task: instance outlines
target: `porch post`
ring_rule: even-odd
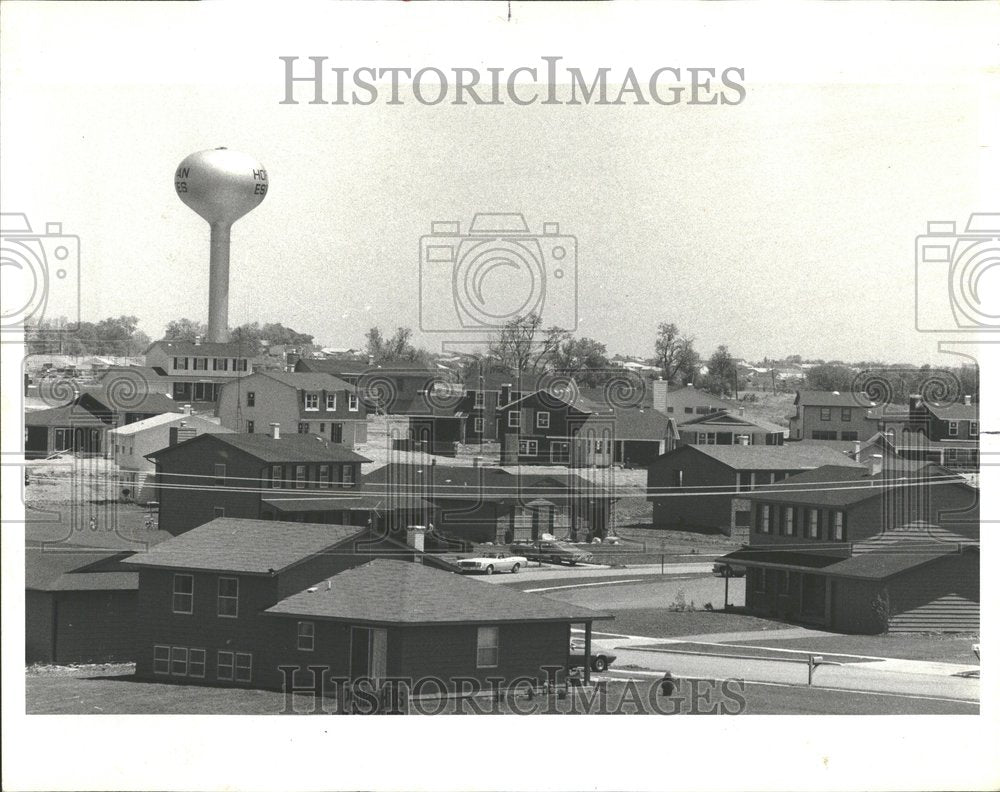
[[[585,626],[584,669],[584,684],[589,686],[590,682],[591,667],[592,631],[592,621],[586,621]]]

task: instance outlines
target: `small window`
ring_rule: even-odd
[[[217,651],[217,679],[223,681],[233,681],[234,677],[234,653],[226,651]]]
[[[508,428],[520,428],[520,411],[513,410],[508,413]]]
[[[218,590],[217,613],[219,617],[234,618],[238,617],[238,578],[234,577],[219,577],[218,582]]]
[[[172,609],[174,613],[183,614],[189,614],[193,613],[193,576],[188,574],[174,574],[173,579],[173,590]]]
[[[224,358],[213,358],[213,369],[215,370],[228,371],[228,359]]]
[[[841,408],[841,421],[846,422],[850,422],[852,419],[852,408],[848,407],[843,407],[845,408]]]
[[[534,440],[520,440],[518,450],[519,455],[532,457],[537,456],[538,442]]]
[[[316,393],[307,393],[305,396],[305,411],[318,411],[319,407],[319,395]]]
[[[255,422],[252,420],[248,420],[246,423],[246,430],[248,434],[253,434],[255,430]]]
[[[742,471],[738,473],[737,488],[737,492],[744,492],[752,489],[752,472],[748,471]]]
[[[352,487],[355,482],[355,470],[353,465],[347,464],[342,466],[341,477],[342,484],[346,487]]]
[[[485,404],[485,393],[482,391],[476,391],[475,396],[474,407],[478,409],[484,408]]]
[[[770,533],[770,504],[765,503],[759,505],[759,515],[758,532],[763,533]]]
[[[224,485],[226,476],[226,465],[220,463],[214,465],[215,485]]]
[[[694,408],[692,407],[685,407],[683,411],[687,414],[693,414],[694,412]]]
[[[785,507],[783,524],[784,530],[784,535],[789,536],[794,535],[794,512],[793,507]]]
[[[216,506],[213,510],[214,518],[221,518],[225,516],[225,511],[224,507]]]
[[[979,431],[979,423],[976,421],[970,421],[970,427],[969,431],[970,437],[978,437]]]
[[[706,442],[707,445],[717,445],[717,434],[714,432],[707,433]]]
[[[336,411],[337,407],[337,397],[336,393],[327,393],[325,401],[326,403],[326,411]]]
[[[476,417],[474,420],[474,433],[482,433],[484,429],[484,419],[481,417]]]
[[[536,416],[536,428],[549,428],[550,424],[550,413],[546,411],[539,411]]]
[[[848,441],[857,441],[859,438],[859,433],[855,430],[850,431],[841,431],[841,440]]]
[[[820,410],[820,417],[821,421],[831,421],[831,408],[827,407],[822,407]]]
[[[808,534],[809,538],[815,539],[819,539],[819,514],[817,509],[810,509],[809,513]]]
[[[697,435],[696,444],[703,445],[707,444],[707,439],[708,435],[704,432],[698,432]]]
[[[834,541],[844,541],[844,528],[843,521],[844,515],[842,511],[834,511],[833,536]]]
[[[251,683],[252,678],[252,655],[249,653],[243,653],[237,652],[235,655],[235,682]]]
[[[170,670],[170,646],[156,645],[154,648],[154,660],[153,669],[155,674],[168,675]]]
[[[255,406],[255,391],[248,391],[246,395],[246,406],[251,407]]]
[[[331,469],[330,465],[324,464],[319,466],[318,471],[318,486],[325,489],[330,487],[330,475]]]
[[[309,434],[309,422],[300,422],[298,425],[297,432],[301,434]]]
[[[283,467],[280,465],[271,465],[271,488],[281,488],[283,483]]]
[[[351,412],[357,412],[359,409],[359,405],[358,396],[355,394],[348,394],[348,410]]]
[[[311,621],[299,621],[297,624],[297,648],[301,651],[314,651],[315,645],[315,624]]]
[[[499,627],[491,626],[493,627],[479,627],[477,633],[477,668],[491,668],[499,666]]]
[[[206,651],[203,649],[188,649],[188,676],[195,678],[205,678],[206,656]]]
[[[175,676],[187,676],[188,670],[188,650],[183,647],[171,647],[170,652],[170,675]]]
[[[948,421],[948,435],[953,437],[958,435],[958,421]]]
[[[300,464],[295,466],[295,487],[298,489],[304,489],[306,486],[306,478],[307,472],[306,465]]]

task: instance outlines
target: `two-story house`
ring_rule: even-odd
[[[145,352],[146,366],[160,373],[168,382],[171,396],[180,403],[191,403],[198,409],[214,407],[223,386],[231,381],[248,375],[261,363],[260,359],[248,353],[244,345],[237,342],[223,343],[196,341],[155,341]]]
[[[248,434],[269,433],[276,422],[284,435],[295,433],[318,435],[338,444],[353,447],[367,441],[367,407],[359,397],[355,386],[329,374],[268,371],[254,374],[226,384],[221,391],[218,403],[218,415],[222,425],[234,431]]]
[[[497,433],[501,448],[501,464],[592,465],[607,466],[611,458],[610,437],[606,429],[596,427],[592,424],[586,435],[590,441],[586,445],[573,443],[588,418],[600,411],[600,406],[582,397],[567,397],[542,388],[498,407]],[[582,450],[582,458],[573,451]]]
[[[826,466],[794,476],[775,486],[765,486],[747,496],[752,505],[752,528],[747,546],[718,560],[747,568],[746,605],[750,613],[815,625],[840,632],[931,631],[957,630],[975,632],[979,630],[979,519],[978,492],[961,477],[941,467],[888,460],[885,470],[876,455],[866,467]]]
[[[607,614],[500,587],[491,587],[417,563],[422,554],[390,543],[377,547],[363,541],[366,532],[355,527],[220,519],[163,543],[127,561],[139,570],[136,675],[145,680],[277,689],[316,689],[329,680],[408,680],[411,687],[424,677],[434,677],[452,691],[460,680],[498,678],[502,687],[527,680],[544,681],[546,666],[566,667],[571,624],[584,624],[588,650],[593,620],[612,618]],[[316,679],[316,667],[322,668],[325,680]]]
[[[933,462],[957,470],[974,471],[979,469],[979,416],[978,405],[967,395],[961,403],[940,403],[926,400],[918,395],[911,395],[906,415],[887,415],[882,427],[887,442],[895,453],[907,459]]]
[[[519,375],[493,371],[485,371],[481,372],[474,370],[462,382],[462,397],[454,409],[467,417],[464,431],[465,443],[480,443],[498,439],[498,409],[508,403],[519,399],[528,393],[535,392],[538,377],[529,374]]]
[[[317,358],[300,358],[295,365],[295,372],[323,373],[332,375],[355,386],[359,396],[367,405],[371,413],[386,415],[412,413],[413,402],[419,399],[439,381],[448,378],[441,370],[416,361],[400,361],[378,365],[373,362]]]
[[[253,519],[274,518],[279,512],[266,502],[272,498],[292,497],[300,503],[307,500],[314,505],[313,511],[328,511],[322,507],[331,498],[337,501],[338,511],[341,503],[357,497],[361,464],[371,460],[318,436],[301,434],[282,435],[276,426],[270,434],[202,434],[148,454],[155,463],[160,527],[175,536],[218,517],[227,516]]]
[[[694,387],[691,383],[681,386],[670,384],[664,380],[658,379],[651,382],[653,408],[673,418],[679,422],[701,415],[707,415],[723,411],[732,411],[736,403],[729,399],[723,398]]]
[[[867,440],[879,430],[883,409],[863,393],[831,391],[798,390],[794,402],[796,413],[789,417],[789,440],[839,440],[844,441]]]
[[[786,444],[781,446],[721,445],[684,445],[659,457],[649,465],[647,476],[647,500],[653,503],[653,526],[695,531],[720,532],[728,535],[745,534],[749,529],[751,514],[748,496],[755,488],[781,481],[792,475],[823,466],[863,467],[848,455],[836,450],[813,445]]]

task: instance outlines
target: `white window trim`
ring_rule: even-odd
[[[307,465],[303,464],[296,464],[294,473],[295,475],[295,489],[305,489],[308,478],[308,472]],[[300,471],[302,472],[302,476],[299,475]]]
[[[484,419],[481,417],[474,417],[474,432],[479,433],[484,432]]]
[[[170,653],[171,647],[166,645],[154,645],[153,666],[154,674],[168,676],[170,673],[170,662],[171,658]],[[157,666],[158,663],[166,663],[165,670],[160,670]]]
[[[185,647],[180,647],[172,646],[170,649],[170,676],[177,676],[186,677],[188,674],[188,649]],[[183,662],[183,672],[177,672],[174,669],[175,662]],[[174,659],[176,655],[177,660]]]
[[[820,539],[819,526],[819,510],[811,507],[808,513],[808,524],[807,529],[809,538],[816,539]]]
[[[547,411],[540,411],[536,413],[536,428],[550,428],[550,413]],[[544,424],[542,421],[544,415]]]
[[[217,616],[221,618],[238,618],[239,612],[239,578],[234,576],[219,576],[217,586]],[[231,580],[236,582],[236,595],[234,596],[221,594],[222,580]],[[222,613],[222,604],[223,600],[229,601],[235,599],[235,613],[229,614]]]
[[[187,615],[193,614],[194,583],[193,574],[176,573],[173,575],[172,594],[172,612],[176,614]],[[190,593],[177,591],[177,582],[179,578],[188,578],[191,582],[191,589]],[[176,606],[176,596],[182,596],[189,597],[190,610],[178,610]]]
[[[311,621],[299,621],[297,624],[297,650],[302,651],[313,652],[315,649],[315,622]],[[308,625],[311,629],[311,633],[307,635],[302,632],[302,627]],[[309,646],[303,646],[303,639],[308,639]]]
[[[833,525],[833,529],[834,541],[844,541],[843,512],[838,510],[834,512]]]
[[[336,411],[337,407],[337,393],[327,393],[326,396],[326,411]]]
[[[766,534],[770,533],[770,504],[766,503],[761,504],[760,517],[760,532]]]
[[[188,677],[201,679],[205,678],[207,663],[207,653],[205,649],[201,648],[190,648],[188,651]],[[201,657],[201,663],[196,663],[192,660],[192,656],[195,653],[200,653]],[[191,669],[192,665],[201,665],[201,673],[194,673]]]
[[[511,410],[508,414],[508,428],[520,428],[520,410]]]
[[[252,683],[252,654],[244,652],[234,652],[234,681],[240,683]],[[248,658],[248,663],[246,669],[247,674],[245,679],[240,677],[241,670],[239,664],[241,658]]]
[[[319,412],[319,393],[306,393],[304,400],[304,411]]]
[[[978,437],[979,433],[979,421],[970,421],[970,427],[969,431],[970,437]]]
[[[217,652],[216,667],[216,678],[221,681],[233,681],[235,673],[235,652],[219,650]],[[223,670],[228,668],[228,675],[224,675]],[[223,660],[228,655],[228,661]]]
[[[475,408],[481,409],[485,407],[485,392],[481,391],[475,391],[474,409]]]
[[[958,433],[959,421],[948,421],[948,437],[957,437],[959,432]]]
[[[348,412],[359,412],[359,400],[357,394],[348,394]]]
[[[500,638],[498,626],[486,626],[477,628],[477,668],[495,668],[499,667]],[[490,651],[495,653],[493,662],[483,662],[481,656],[484,651]],[[484,636],[490,634],[495,635],[495,643],[488,645],[484,645],[483,640]]]
[[[518,451],[519,455],[533,457],[537,456],[538,452],[538,440],[520,440]]]

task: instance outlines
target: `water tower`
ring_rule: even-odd
[[[233,223],[259,205],[266,195],[268,187],[267,173],[260,163],[248,155],[222,148],[193,153],[184,159],[176,169],[175,188],[181,200],[211,225],[208,341],[224,343],[228,340],[228,307],[230,240],[230,231]]]

